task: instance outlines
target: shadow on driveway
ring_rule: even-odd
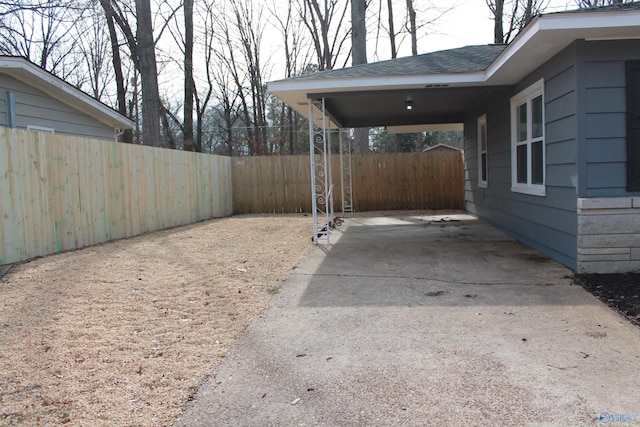
[[[572,284],[572,272],[536,251],[512,239],[503,233],[471,216],[463,214],[452,215],[358,218],[349,220],[347,226],[331,236],[337,238],[319,266],[306,271],[311,277],[299,304],[305,307],[424,306],[570,304],[574,303],[573,297],[565,292],[556,293],[542,287]],[[505,293],[504,289],[513,285],[519,285],[517,295]],[[295,274],[306,274],[299,269]]]

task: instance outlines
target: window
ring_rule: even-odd
[[[52,128],[40,126],[32,125],[27,125],[27,130],[39,131],[42,132],[55,133],[55,130]]]
[[[545,160],[544,125],[544,100],[543,96],[544,80],[540,80],[518,94],[511,99],[512,154],[512,191],[541,196],[545,196],[545,177],[546,171]]]
[[[640,61],[627,61],[627,160],[627,191],[640,191]]]
[[[487,129],[486,114],[479,117],[477,121],[477,128],[478,136],[477,134],[478,148],[478,187],[488,188],[488,179],[487,144]]]

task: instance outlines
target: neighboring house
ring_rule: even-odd
[[[640,2],[575,11],[547,14],[536,17],[509,45],[473,46],[308,75],[270,83],[269,90],[305,116],[309,115],[309,100],[323,99],[328,120],[338,127],[383,126],[414,129],[419,123],[426,130],[448,123],[453,129],[463,123],[465,138],[465,201],[467,210],[578,272],[597,273],[640,271]]]
[[[28,129],[102,139],[114,140],[120,131],[134,127],[132,121],[88,95],[22,57],[0,56],[0,126]]]

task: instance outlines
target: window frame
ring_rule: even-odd
[[[32,131],[44,132],[53,134],[55,133],[55,129],[53,128],[35,125],[27,125],[27,130]]]
[[[640,89],[640,60],[630,60],[626,62],[626,90],[627,112],[626,116],[627,138],[627,160],[626,164],[627,174],[627,184],[626,188],[628,192],[640,192],[640,96],[638,92]]]
[[[544,85],[544,79],[540,79],[511,98],[510,107],[511,129],[511,166],[512,172],[511,191],[526,194],[538,196],[546,196],[546,143]],[[542,163],[541,173],[542,177],[541,183],[534,183],[532,158],[534,153],[532,146],[541,142],[541,151],[540,155]],[[533,102],[537,97],[541,97],[540,135],[533,136],[534,127],[533,123],[534,119]],[[518,147],[524,147],[525,151],[519,154],[526,154],[526,182],[519,182],[518,156],[519,152]],[[526,106],[525,129],[520,128],[518,120],[521,106]],[[519,140],[519,133],[523,130],[527,132],[524,139]]]
[[[480,115],[477,120],[477,134],[478,156],[478,187],[484,188],[488,188],[488,135],[486,114]],[[485,160],[483,164],[483,155],[484,153]],[[484,151],[483,148],[483,139],[484,141]],[[483,174],[484,172],[484,179],[483,180]]]

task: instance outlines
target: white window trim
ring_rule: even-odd
[[[55,132],[54,128],[45,127],[41,126],[31,125],[27,125],[27,130],[44,132],[55,133]]]
[[[488,188],[488,153],[487,124],[486,113],[481,116],[477,118],[477,129],[478,161],[478,187],[484,188]],[[483,167],[482,162],[482,154],[483,154],[481,141],[482,141],[483,136],[486,142],[486,147],[484,153],[487,159],[486,166],[486,170],[485,172],[486,178],[484,181],[482,178]],[[482,135],[482,130],[484,127],[484,135]]]
[[[511,164],[512,180],[511,191],[526,194],[538,196],[546,196],[546,143],[545,145],[546,136],[544,86],[544,79],[541,79],[511,98],[510,114],[511,122]],[[527,148],[529,163],[531,158],[532,111],[531,104],[531,100],[542,94],[542,134],[543,184],[532,184],[531,172],[530,162],[527,166],[527,174],[528,176],[526,185],[517,181],[517,113],[516,108],[524,103],[528,104],[527,113]]]

